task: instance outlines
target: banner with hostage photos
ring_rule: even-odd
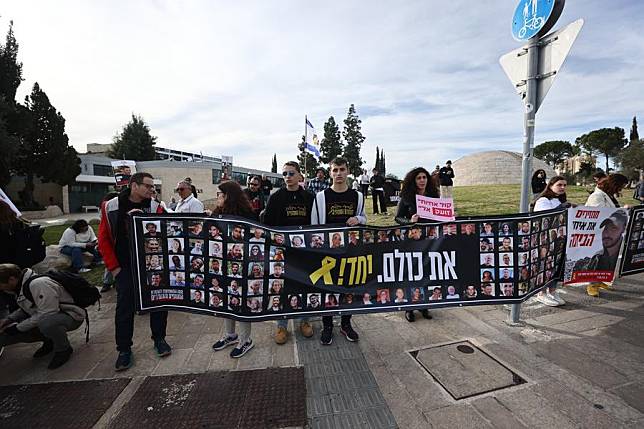
[[[623,237],[628,223],[629,213],[627,209],[578,206],[568,210],[568,240],[566,250],[566,257],[564,279],[564,284],[600,282],[609,284],[613,282],[618,260],[622,247]]]
[[[556,274],[563,263],[566,229],[565,211],[560,210],[521,216],[474,218],[446,223],[426,223],[400,227],[378,227],[314,226],[298,228],[272,228],[240,218],[211,218],[183,214],[133,215],[133,249],[138,308],[144,312],[158,310],[178,310],[217,315],[240,320],[264,320],[302,316],[409,310],[437,307],[521,302],[545,285],[556,280]]]
[[[638,206],[632,209],[630,220],[626,235],[626,243],[623,251],[620,272],[620,276],[634,274],[644,272],[644,206]]]

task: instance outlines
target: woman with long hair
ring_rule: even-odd
[[[619,208],[620,205],[617,199],[621,194],[621,192],[629,182],[627,177],[618,173],[610,174],[605,178],[599,181],[593,193],[588,198],[585,204],[586,206],[612,208]],[[601,282],[591,283],[586,287],[587,294],[594,297],[599,297],[599,288],[609,289],[609,286]]]
[[[416,199],[416,195],[420,195],[428,197],[438,198],[440,194],[435,180],[425,168],[421,167],[416,167],[407,173],[402,183],[402,187],[400,195],[400,200],[397,209],[395,219],[398,224],[406,224],[418,222],[420,218],[417,214]],[[415,322],[414,310],[405,312],[405,317],[408,322]],[[432,318],[427,309],[424,309],[420,312],[425,319],[430,319]]]
[[[545,190],[547,186],[546,177],[546,172],[542,169],[538,169],[540,170],[536,170],[532,177],[531,182],[532,192],[535,197]]]
[[[246,195],[239,184],[233,181],[227,181],[219,184],[219,191],[217,197],[216,207],[213,211],[213,215],[233,215],[243,217],[252,220],[257,220],[257,216],[253,211]],[[240,358],[250,350],[254,345],[250,337],[251,331],[251,322],[239,322],[239,335],[235,331],[236,320],[224,319],[224,336],[212,346],[215,351],[221,350],[233,344],[238,344],[230,353],[231,358]]]
[[[561,207],[570,207],[571,205],[567,200],[566,192],[567,182],[564,176],[554,176],[549,181],[546,188],[541,193],[534,206],[534,212],[549,210]],[[566,303],[560,296],[555,286],[549,287],[539,292],[536,299],[544,304],[548,306],[560,306]]]

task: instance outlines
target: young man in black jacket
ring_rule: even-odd
[[[275,192],[269,197],[264,214],[264,223],[271,226],[301,226],[310,225],[311,221],[311,210],[314,198],[310,192],[306,191],[299,186],[300,172],[299,164],[294,161],[289,161],[284,164],[282,173],[286,187],[282,188]],[[277,323],[278,328],[274,338],[276,343],[281,345],[287,342],[287,319],[280,319]],[[312,337],[314,333],[308,318],[304,317],[300,319],[300,330],[303,336],[308,338]]]
[[[446,165],[439,170],[440,192],[441,198],[452,198],[452,191],[454,174],[454,170],[452,168],[452,164],[451,160],[446,161]]]
[[[373,169],[373,174],[370,180],[370,184],[372,189],[372,193],[373,209],[374,214],[379,214],[378,205],[378,199],[380,203],[380,209],[383,214],[387,215],[387,208],[385,199],[384,188],[385,180],[383,176],[379,174],[379,172],[377,169]]]
[[[348,165],[346,160],[342,158],[336,158],[330,162],[330,174],[333,182],[331,188],[317,194],[312,209],[311,224],[315,225],[332,224],[345,224],[349,226],[354,226],[368,223],[364,210],[364,197],[362,193],[349,188],[346,180],[348,173]],[[322,344],[327,345],[331,344],[333,339],[333,316],[323,316],[323,331],[320,339]],[[342,315],[341,320],[341,333],[350,341],[356,341],[360,338],[351,325],[351,315]]]

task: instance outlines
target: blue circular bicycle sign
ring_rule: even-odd
[[[539,34],[549,20],[555,8],[556,0],[520,0],[514,15],[512,25],[512,34],[515,39],[519,41],[525,41]]]

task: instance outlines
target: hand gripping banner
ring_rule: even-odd
[[[180,310],[221,316],[239,320],[264,320],[305,316],[394,311],[453,306],[516,303],[522,302],[541,288],[555,282],[562,268],[566,236],[566,210],[556,210],[531,214],[465,219],[444,223],[422,223],[405,226],[380,227],[314,226],[295,228],[274,228],[236,217],[213,218],[182,214],[136,215],[132,218],[132,252],[138,309],[143,312],[159,310]]]

